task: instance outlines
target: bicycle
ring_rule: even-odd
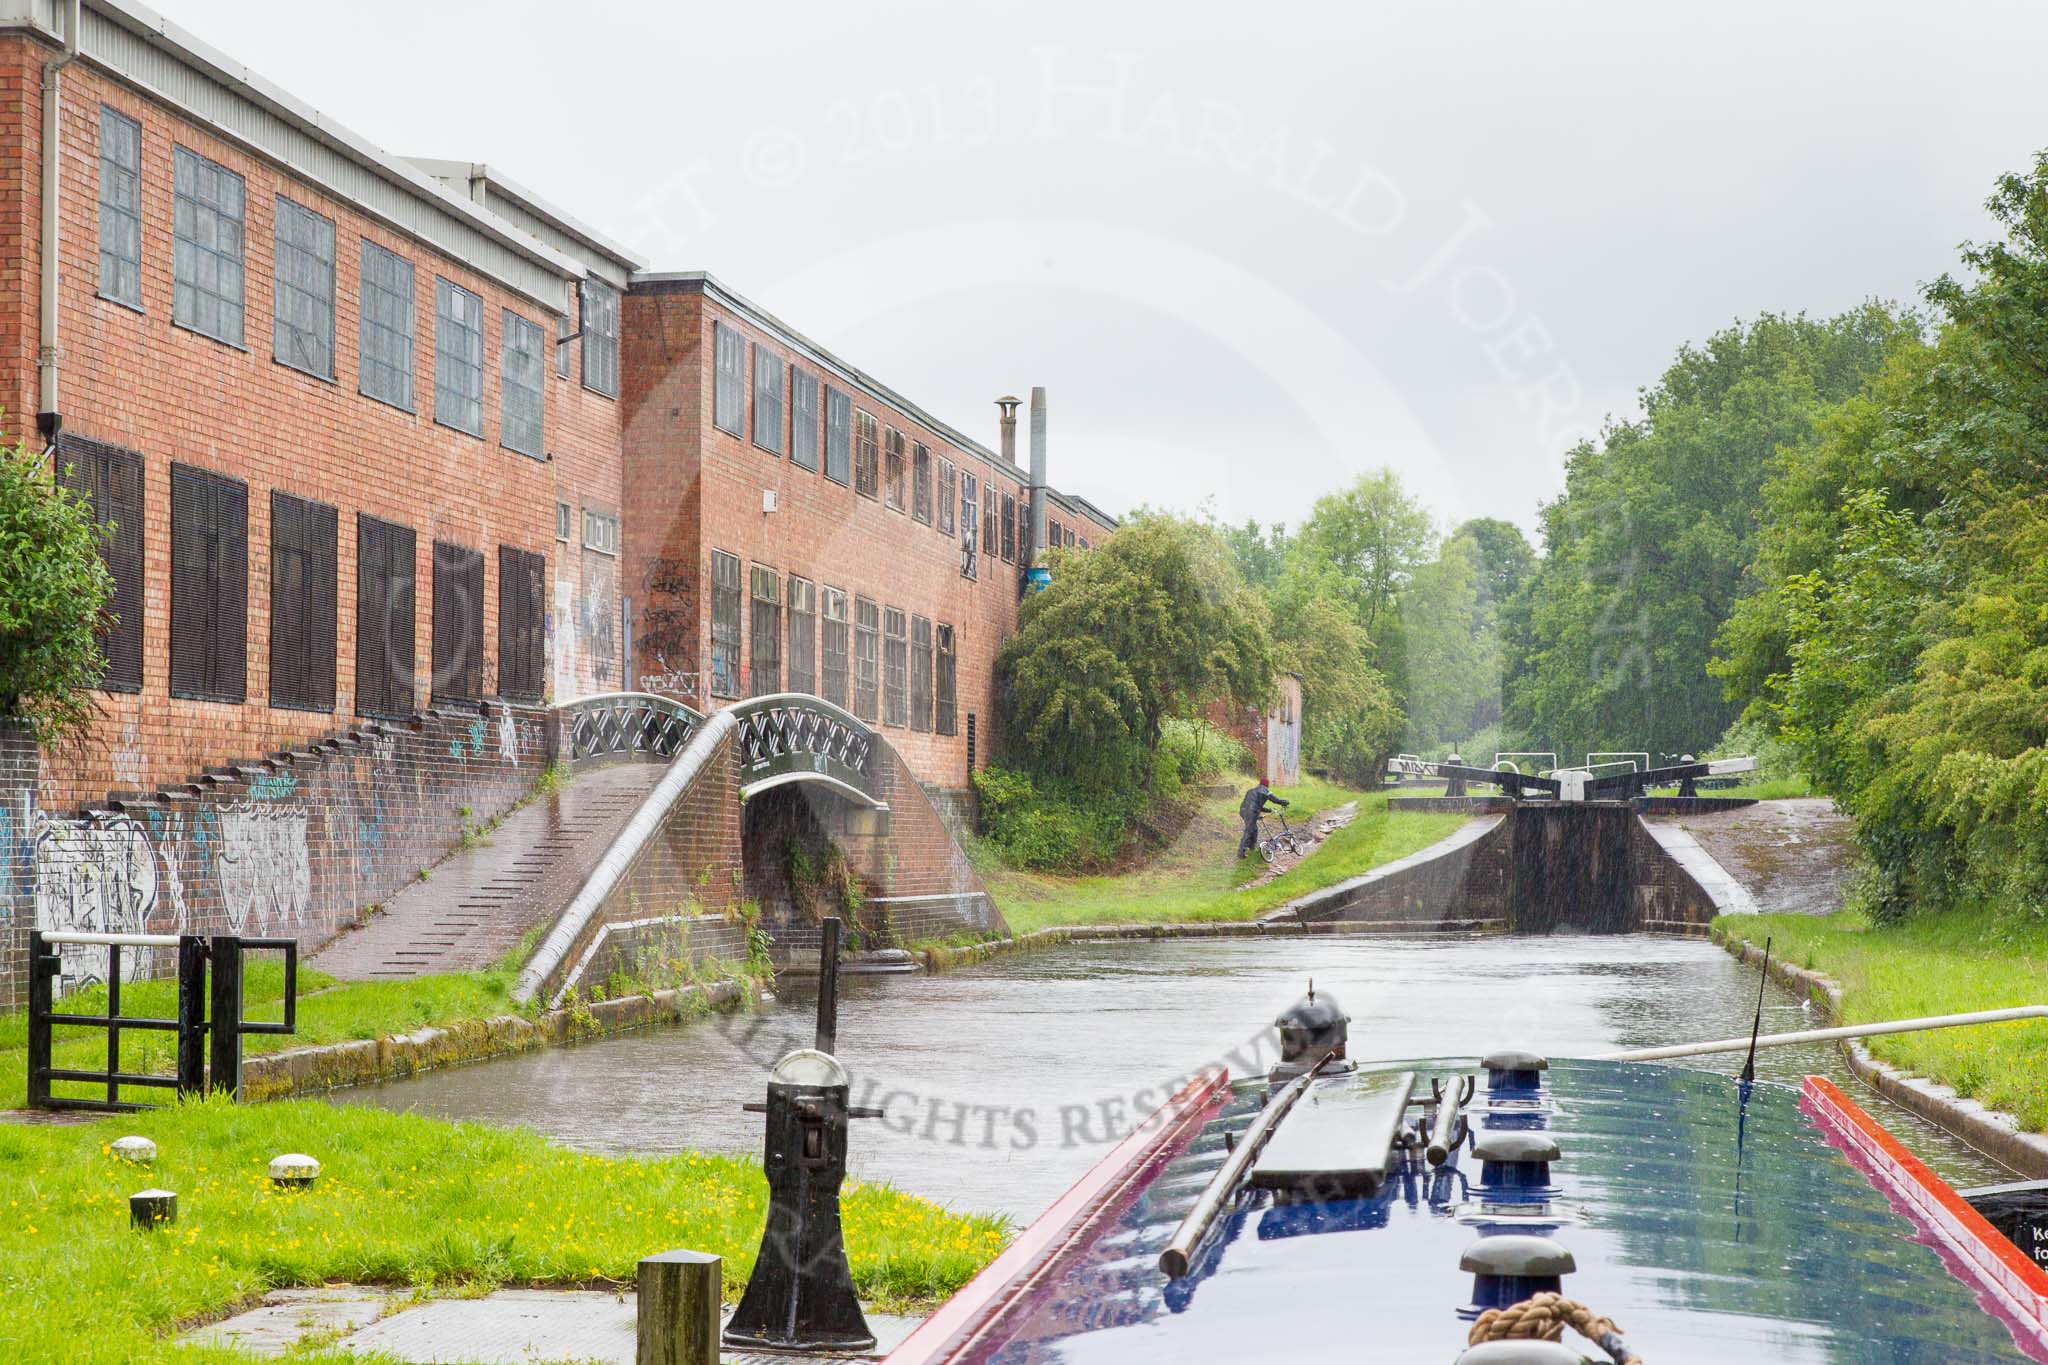
[[[1270,865],[1281,852],[1298,856],[1303,852],[1299,837],[1288,824],[1284,814],[1277,814],[1281,829],[1276,833],[1263,833],[1256,846],[1260,859]],[[1261,816],[1262,830],[1266,824],[1266,818]]]

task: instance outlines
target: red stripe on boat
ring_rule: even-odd
[[[1958,1278],[1976,1286],[2014,1330],[2017,1342],[2041,1360],[2048,1357],[2048,1275],[1890,1133],[1824,1076],[1806,1076],[1803,1108],[1818,1121],[1831,1140],[1928,1235]]]
[[[1229,1094],[1228,1075],[1221,1067],[1211,1067],[1188,1083],[1112,1150],[1020,1235],[1000,1256],[942,1306],[886,1357],[885,1365],[929,1365],[961,1359],[1012,1308],[1021,1303],[1064,1262],[1108,1212],[1113,1211],[1194,1133]]]

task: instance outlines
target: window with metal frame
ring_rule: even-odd
[[[753,442],[757,447],[778,455],[785,454],[783,426],[786,364],[780,357],[757,343],[753,345]]]
[[[141,128],[138,122],[103,104],[100,110],[100,131],[98,201],[99,295],[138,309],[142,307],[140,279],[141,237]]]
[[[977,579],[979,550],[978,525],[979,520],[978,503],[979,498],[978,481],[975,475],[963,470],[960,474],[960,519],[959,534],[962,553],[961,572],[965,578]]]
[[[931,620],[921,616],[913,616],[911,620],[910,659],[910,729],[919,732],[930,732],[933,725],[933,641]]]
[[[335,379],[335,226],[332,220],[280,195],[276,197],[273,357],[276,362],[328,381]]]
[[[176,463],[171,466],[171,589],[170,694],[175,697],[238,703],[246,701],[247,565],[247,487],[241,480]]]
[[[1015,562],[1017,548],[1016,525],[1016,500],[1012,494],[1006,492],[1001,495],[1001,508],[999,528],[1001,558],[1007,562]]]
[[[410,715],[415,707],[415,661],[416,539],[413,529],[358,513],[358,587],[356,617],[356,650],[355,709],[362,716],[397,719]]]
[[[880,610],[878,604],[867,598],[855,598],[855,697],[854,714],[863,720],[873,724],[880,719]]]
[[[434,701],[474,702],[481,699],[484,646],[484,564],[481,552],[438,540],[433,545],[432,659],[433,667],[430,694]]]
[[[742,643],[741,562],[738,556],[715,549],[712,554],[711,691],[714,696],[735,698],[740,696],[741,647]]]
[[[790,423],[789,456],[793,465],[815,472],[819,469],[819,382],[816,376],[791,365],[790,372]]]
[[[906,482],[905,436],[899,431],[892,428],[886,430],[885,446],[884,492],[886,506],[902,512],[907,509]]]
[[[481,297],[439,276],[436,281],[435,387],[434,422],[476,436],[482,436],[483,348],[483,307]]]
[[[269,624],[269,703],[274,709],[332,712],[335,705],[338,617],[337,574],[338,517],[335,507],[273,490],[270,501],[271,578]]]
[[[787,691],[817,695],[816,588],[812,581],[792,574],[788,580],[788,634]]]
[[[1055,519],[1048,517],[1047,547],[1052,548],[1057,548],[1063,545],[1063,532],[1060,522]]]
[[[844,590],[826,585],[823,594],[823,615],[821,636],[819,696],[845,709],[849,703],[849,627],[848,596]]]
[[[936,626],[935,733],[944,736],[954,736],[957,726],[957,642],[953,625],[941,623]]]
[[[608,397],[617,397],[619,388],[620,327],[619,323],[620,295],[608,282],[587,276],[580,287],[582,384],[584,388]]]
[[[749,695],[759,696],[781,691],[781,665],[780,654],[782,630],[778,571],[757,564],[750,567],[751,615],[751,643]]]
[[[1065,532],[1065,546],[1070,548],[1076,546],[1076,532],[1073,527],[1069,526]]]
[[[501,447],[538,459],[544,457],[544,421],[545,387],[544,334],[541,327],[507,308],[501,313]]]
[[[1078,548],[1082,551],[1086,551],[1090,548],[1090,544],[1087,538],[1083,537],[1078,540]]]
[[[139,452],[67,434],[59,438],[57,464],[66,487],[87,500],[100,531],[99,552],[113,580],[113,593],[103,608],[98,636],[101,658],[99,689],[111,692],[140,692],[143,679],[144,612],[143,585],[145,534],[145,465]]]
[[[499,550],[498,674],[500,695],[511,702],[539,703],[543,698],[545,685],[545,555],[503,546]]]
[[[921,443],[914,443],[912,449],[912,516],[916,520],[929,525],[933,519],[933,480],[932,459],[929,449]]]
[[[857,494],[872,498],[879,497],[878,446],[878,431],[876,419],[865,411],[855,410],[855,434],[854,489]]]
[[[976,769],[978,759],[977,746],[977,715],[969,712],[966,718],[966,746],[967,767],[970,774]]]
[[[414,410],[415,277],[413,263],[365,239],[361,252],[359,393],[409,412]]]
[[[1036,548],[1029,495],[1020,493],[1015,506],[1016,535],[1018,562],[1029,563]]]
[[[1000,533],[997,519],[999,511],[999,493],[994,483],[985,483],[983,493],[981,545],[987,553],[997,553],[1000,545]]]
[[[826,416],[824,466],[824,476],[843,485],[850,482],[852,411],[850,396],[828,386],[826,390]]]
[[[174,148],[173,324],[240,348],[244,342],[244,267],[245,189],[242,176],[181,146]]]
[[[583,547],[607,555],[617,555],[620,543],[620,523],[617,517],[586,507],[583,516]]]
[[[713,418],[715,427],[736,437],[743,436],[745,427],[746,341],[741,333],[720,323],[714,323],[714,391]]]
[[[905,613],[897,607],[886,608],[885,620],[884,724],[902,727],[908,723],[908,644]]]
[[[954,534],[956,526],[956,506],[957,484],[956,469],[952,462],[943,458],[939,461],[936,493],[937,529],[948,537]]]

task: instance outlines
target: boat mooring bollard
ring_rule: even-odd
[[[720,1336],[722,1257],[688,1250],[673,1250],[640,1260],[637,1275],[637,1328],[636,1365],[719,1365]]]
[[[177,1195],[173,1192],[153,1188],[133,1194],[129,1200],[131,1227],[148,1232],[160,1226],[175,1224],[177,1220]]]

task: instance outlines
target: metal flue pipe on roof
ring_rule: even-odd
[[[1617,1051],[1594,1055],[1594,1060],[1637,1061],[1646,1062],[1720,1053],[1743,1052],[1752,1048],[1818,1043],[1938,1029],[2005,1022],[2048,1019],[2048,1005],[2024,1006],[1801,1031],[1755,1037],[1739,1037],[1706,1042]]]
[[[1027,565],[1035,564],[1045,545],[1046,533],[1047,447],[1047,389],[1043,386],[1034,386],[1031,391],[1030,426],[1030,486],[1029,490],[1030,524],[1029,546],[1019,554],[1019,561]]]

